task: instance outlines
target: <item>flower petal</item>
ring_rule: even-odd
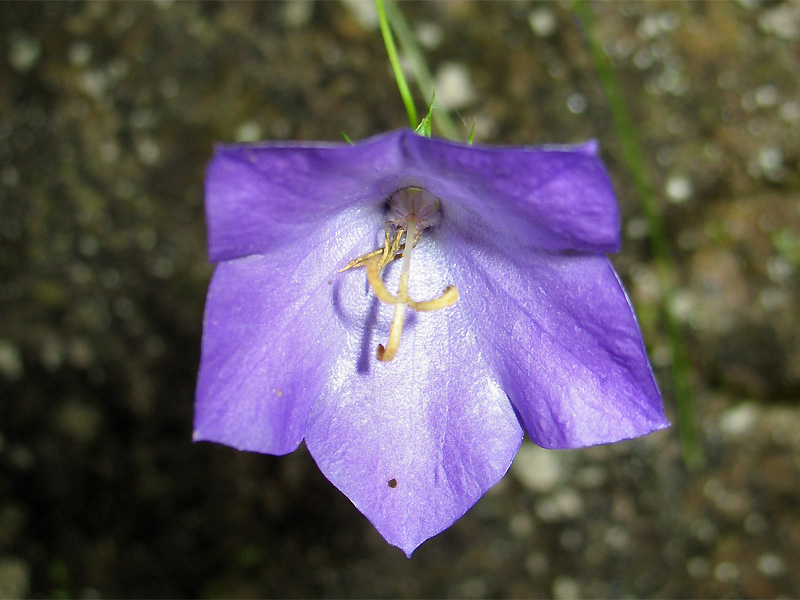
[[[452,259],[461,267],[454,273],[461,292],[462,302],[470,307],[477,327],[489,346],[503,387],[519,413],[532,440],[546,448],[572,448],[618,441],[646,434],[668,426],[632,307],[610,262],[602,256],[553,254],[544,252],[506,257],[486,252],[467,252],[460,243],[447,243]]]
[[[210,257],[213,262],[268,252],[286,239],[302,239],[312,234],[320,224],[347,207],[371,206],[378,211],[383,209],[381,202],[397,189],[412,186],[427,188],[443,199],[445,211],[455,206],[454,217],[468,213],[478,217],[483,226],[502,233],[519,244],[553,250],[570,249],[598,252],[615,251],[619,244],[618,214],[613,191],[593,143],[544,149],[528,147],[489,148],[425,138],[403,129],[354,144],[292,143],[218,146],[206,175],[206,206]],[[468,218],[463,227],[472,226]]]
[[[357,344],[365,353],[361,357],[342,355],[333,370],[333,375],[310,413],[306,443],[322,472],[364,513],[388,542],[411,554],[421,543],[450,526],[505,474],[522,439],[522,430],[513,409],[484,358],[478,339],[470,332],[471,318],[459,305],[429,313],[408,314],[398,353],[393,362],[381,363],[374,358],[377,343],[386,339],[392,314],[391,306],[378,304],[364,288],[362,273],[344,273],[343,294],[351,300],[363,296],[363,321],[372,322],[366,333],[353,330],[350,344]],[[412,260],[412,296],[427,299],[439,294],[445,286],[444,258],[432,244],[425,244],[424,237]],[[394,264],[387,282],[389,289],[396,289],[398,268]],[[414,273],[435,276],[415,279]]]
[[[239,449],[282,455],[294,450],[304,437],[309,409],[325,385],[335,354],[332,349],[340,347],[345,338],[344,329],[336,316],[334,302],[336,269],[374,243],[375,230],[358,210],[342,214],[306,241],[285,240],[284,245],[268,254],[223,262],[217,266],[210,285],[205,313],[201,362],[196,398],[194,439],[219,442]]]
[[[213,262],[268,252],[286,241],[306,238],[343,209],[370,205],[381,215],[381,202],[400,186],[397,180],[402,165],[395,134],[376,137],[357,144],[291,143],[217,146],[207,172],[205,193],[210,257]]]
[[[471,146],[417,136],[404,136],[402,140],[405,157],[413,171],[423,180],[420,184],[441,198],[444,218],[457,222],[464,233],[478,227],[492,233],[521,249],[536,248],[554,251],[571,250],[601,253],[618,251],[620,243],[618,207],[612,186],[594,142],[571,146],[531,147],[503,147]]]

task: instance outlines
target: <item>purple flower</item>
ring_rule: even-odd
[[[280,455],[295,450],[303,439],[323,474],[344,493],[390,543],[410,554],[424,541],[449,527],[506,473],[526,430],[533,441],[546,448],[574,448],[636,437],[668,426],[632,308],[618,277],[604,254],[620,247],[618,213],[613,190],[594,143],[542,148],[473,146],[422,137],[404,129],[353,144],[291,143],[222,146],[217,149],[205,179],[210,259],[218,263],[208,291],[193,439],[215,441],[243,450]]]

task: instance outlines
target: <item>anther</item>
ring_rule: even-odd
[[[403,252],[405,248],[405,244],[400,244],[400,240],[405,229],[399,228],[393,240],[389,237],[388,224],[385,233],[385,239],[383,247],[361,256],[351,261],[340,270],[339,273],[366,265],[373,257],[380,256],[379,268],[381,269],[390,262],[403,256]],[[421,237],[419,232],[413,241],[415,247]]]

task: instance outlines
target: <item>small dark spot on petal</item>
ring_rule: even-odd
[[[278,397],[282,397],[283,394],[281,389],[279,388],[277,388],[276,391],[276,396]]]
[[[328,285],[332,285],[333,284],[333,280],[328,280]]]
[[[397,480],[394,478],[393,478],[388,481],[388,486],[391,488],[396,488],[397,486]]]

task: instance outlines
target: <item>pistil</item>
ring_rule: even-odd
[[[350,262],[339,272],[365,265],[368,283],[378,299],[383,302],[395,305],[394,314],[386,347],[379,343],[376,354],[379,361],[390,362],[397,353],[404,324],[406,306],[422,312],[434,311],[452,306],[459,298],[456,286],[448,286],[442,295],[432,300],[417,302],[409,297],[410,266],[413,250],[419,241],[423,229],[438,222],[440,217],[438,199],[423,190],[416,188],[408,188],[394,193],[390,200],[391,217],[388,221],[384,234],[385,239],[383,248],[373,251]],[[381,271],[388,263],[400,257],[403,258],[397,294],[393,295],[386,288],[381,277]],[[398,229],[393,238],[389,232],[390,225]],[[404,237],[404,244],[399,243]]]
[[[413,240],[416,234],[416,223],[413,218],[407,223],[405,237],[406,242],[400,277],[396,304],[388,342],[385,348],[382,344],[378,345],[376,354],[379,361],[388,362],[393,359],[398,349],[403,327],[405,311],[408,301],[408,286],[410,274],[410,261],[414,245],[408,241]]]

